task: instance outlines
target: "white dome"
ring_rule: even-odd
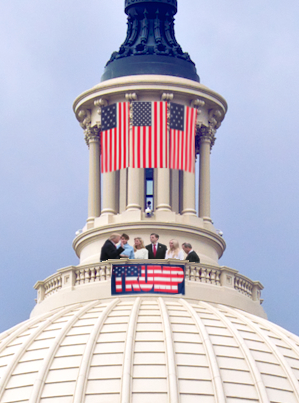
[[[137,298],[117,298],[74,304],[36,316],[0,335],[0,402],[61,403],[150,403],[154,402],[207,403],[299,402],[298,378],[299,374],[299,338],[264,319],[242,311],[219,304],[191,301],[178,298],[153,296],[144,296]]]

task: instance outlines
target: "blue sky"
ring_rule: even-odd
[[[105,63],[125,38],[126,24],[122,0],[87,0],[1,0],[0,5],[0,27],[1,49],[0,74],[1,139],[0,156],[0,215],[2,251],[0,269],[0,332],[29,317],[36,296],[32,286],[61,268],[78,262],[71,245],[77,229],[83,226],[87,216],[88,153],[83,133],[72,112],[72,104],[77,95],[99,83]],[[217,140],[211,155],[211,183],[212,217],[216,227],[223,231],[227,249],[220,263],[236,269],[253,280],[260,280],[264,285],[264,307],[270,320],[299,335],[298,249],[299,161],[298,156],[299,142],[298,129],[299,91],[298,68],[299,62],[298,1],[253,0],[249,2],[237,0],[179,0],[179,12],[176,19],[176,36],[184,51],[188,51],[196,65],[202,83],[224,96],[229,106],[226,118],[217,133]]]

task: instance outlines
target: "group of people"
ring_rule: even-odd
[[[182,249],[180,249],[179,242],[173,238],[169,242],[169,249],[166,245],[159,243],[159,235],[155,233],[150,234],[150,244],[145,246],[142,238],[138,237],[134,238],[134,246],[129,245],[129,236],[125,233],[121,235],[114,232],[104,244],[101,251],[100,261],[105,261],[109,259],[118,259],[122,258],[137,259],[168,259],[170,258],[182,260],[187,260],[190,262],[200,263],[199,255],[193,250],[191,244],[186,242],[182,244]],[[184,258],[184,252],[188,255]]]

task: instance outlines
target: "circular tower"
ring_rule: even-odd
[[[88,217],[86,225],[74,241],[73,245],[82,265],[99,261],[101,246],[112,232],[128,232],[131,237],[140,236],[147,240],[151,232],[159,233],[161,242],[168,244],[169,239],[174,238],[181,243],[190,242],[199,254],[202,263],[218,265],[218,260],[223,254],[225,243],[212,224],[210,216],[210,153],[215,141],[215,134],[225,116],[227,108],[226,102],[220,95],[201,84],[194,64],[188,54],[184,52],[176,40],[174,28],[174,16],[177,11],[177,0],[149,1],[133,1],[127,0],[124,7],[128,17],[127,35],[119,50],[113,53],[105,68],[101,83],[77,97],[74,103],[74,111],[84,131],[90,157]],[[147,121],[139,120],[140,112],[143,107],[148,109]],[[152,212],[149,217],[145,212],[149,202]],[[113,113],[115,120],[112,126],[107,120]],[[199,168],[199,185],[194,181]]]
[[[90,157],[88,213],[87,223],[72,242],[81,264],[62,268],[45,280],[36,282],[37,303],[29,319],[0,335],[0,403],[153,403],[242,403],[299,403],[299,338],[267,320],[261,304],[262,285],[242,275],[236,270],[218,264],[226,244],[213,226],[210,216],[210,191],[209,156],[227,107],[223,98],[200,83],[194,64],[176,41],[174,31],[174,16],[177,11],[177,0],[125,0],[125,11],[128,16],[127,36],[118,52],[114,52],[106,66],[101,83],[79,96],[74,103],[74,111],[84,131]],[[147,239],[151,232],[159,233],[163,243],[172,238],[191,243],[200,256],[200,263],[174,259],[121,259],[99,261],[101,247],[112,232],[127,232],[131,237],[140,236]],[[199,194],[196,198],[196,166],[199,170]]]

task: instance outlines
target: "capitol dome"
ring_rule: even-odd
[[[216,284],[188,281],[186,285],[186,296],[148,295],[107,298],[100,298],[112,286],[108,280],[78,285],[76,290],[63,291],[63,287],[50,292],[41,305],[46,304],[38,314],[33,313],[32,318],[2,334],[0,348],[0,403],[30,402],[57,403],[117,403],[121,402],[146,403],[156,401],[160,403],[175,402],[233,403],[272,402],[294,403],[299,401],[298,377],[299,373],[299,338],[261,317],[266,315],[260,307],[260,301],[252,301],[252,295],[236,288],[230,289]],[[205,295],[207,290],[221,300],[221,294],[229,294],[250,311],[255,311],[258,316],[232,306],[190,298],[197,293]],[[75,299],[87,301],[60,306],[70,295],[82,292]],[[96,299],[92,299],[95,292],[100,296]],[[235,274],[235,285],[239,275]]]

